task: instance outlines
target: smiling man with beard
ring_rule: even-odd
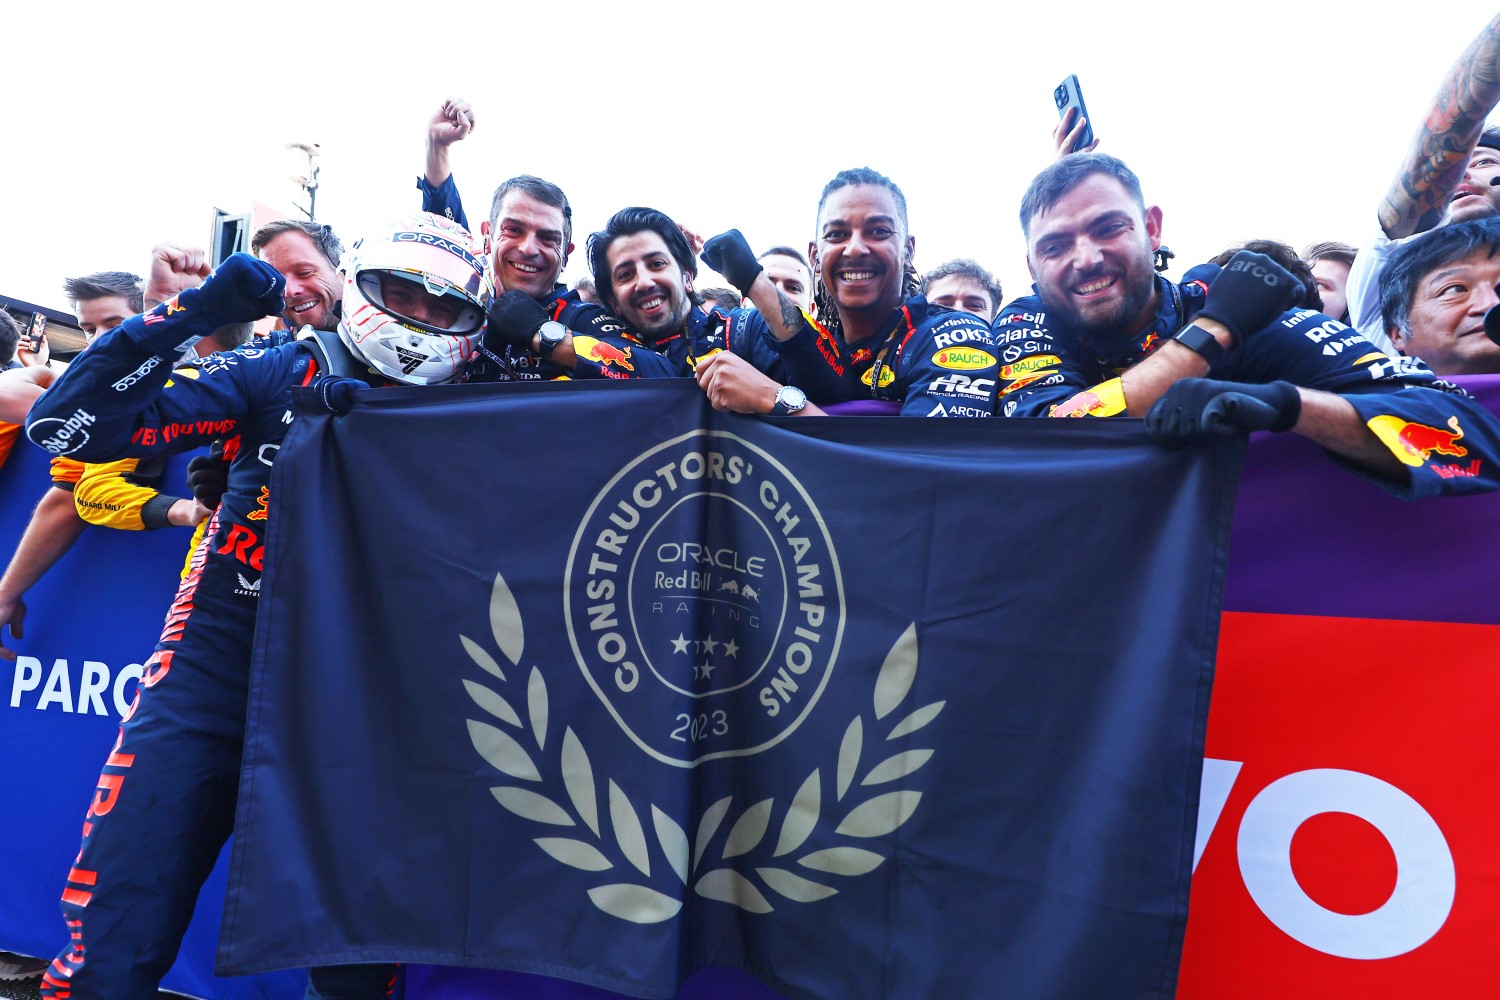
[[[1209,264],[1191,270],[1190,280],[1178,286],[1153,272],[1153,253],[1161,246],[1162,212],[1145,203],[1137,176],[1114,156],[1070,154],[1035,177],[1022,200],[1020,215],[1036,294],[1009,302],[996,320],[1000,411],[1004,416],[1063,417],[1144,416],[1147,432],[1161,444],[1175,448],[1209,435],[1294,430],[1320,444],[1343,463],[1402,497],[1494,489],[1500,483],[1485,460],[1500,444],[1500,423],[1460,388],[1439,379],[1418,358],[1390,358],[1354,330],[1314,310],[1291,308],[1306,286],[1268,256],[1241,250],[1221,269]]]
[[[629,207],[616,212],[601,230],[591,235],[588,242],[589,263],[602,302],[642,337],[648,346],[671,362],[676,375],[691,377],[700,361],[722,352],[735,354],[759,371],[781,376],[781,364],[768,342],[767,326],[758,312],[744,309],[698,308],[693,288],[698,263],[682,227],[663,212],[644,207]]]
[[[810,255],[819,284],[817,321],[775,286],[738,229],[707,240],[702,257],[755,304],[770,330],[766,342],[779,354],[787,374],[778,382],[728,354],[707,358],[697,369],[697,379],[716,408],[734,412],[786,415],[822,413],[815,404],[867,400],[898,404],[901,415],[987,417],[993,414],[997,367],[988,326],[977,317],[929,303],[918,291],[919,280],[911,265],[916,239],[910,234],[905,195],[891,179],[867,167],[841,171],[823,188]]]

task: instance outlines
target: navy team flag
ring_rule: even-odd
[[[1243,440],[1171,453],[1149,444],[1137,421],[947,421],[877,417],[765,420],[714,413],[689,380],[595,386],[573,383],[367,392],[347,417],[300,410],[277,460],[231,883],[218,961],[228,975],[311,964],[393,961],[535,972],[642,997],[668,997],[699,967],[736,966],[792,997],[1171,996],[1186,922],[1200,772],[1227,546]]]

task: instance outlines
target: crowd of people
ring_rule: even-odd
[[[1069,116],[1057,127],[1058,158],[1035,177],[1020,204],[1020,228],[1035,289],[1005,302],[996,279],[974,260],[958,259],[918,272],[902,187],[867,166],[838,172],[808,211],[816,226],[806,255],[789,244],[756,249],[735,229],[704,240],[659,209],[626,206],[583,241],[590,277],[570,289],[558,281],[575,247],[571,204],[558,186],[525,173],[499,183],[479,231],[472,230],[449,163],[453,146],[475,128],[474,107],[449,99],[431,120],[420,207],[346,248],[328,225],[294,221],[271,222],[215,270],[197,249],[158,245],[145,279],[117,271],[71,278],[65,287],[89,346],[55,379],[45,348],[0,312],[0,453],[24,435],[52,456],[51,480],[0,581],[0,656],[13,660],[23,635],[26,593],[92,523],[131,530],[197,527],[174,606],[106,766],[62,904],[72,939],[41,978],[44,997],[154,997],[233,819],[258,589],[244,584],[261,572],[271,459],[290,422],[292,388],[310,385],[330,412],[350,413],[365,392],[384,386],[555,379],[693,378],[717,410],[788,418],[873,410],[916,417],[1029,418],[1140,417],[1156,442],[1178,448],[1204,436],[1263,430],[1304,434],[1349,468],[1404,498],[1471,492],[1499,486],[1500,423],[1452,378],[1500,372],[1500,128],[1484,128],[1500,96],[1500,16],[1456,60],[1360,247],[1329,240],[1299,252],[1274,240],[1250,240],[1169,280],[1162,217],[1127,164],[1094,148],[1074,149],[1085,122]],[[308,997],[385,997],[397,988],[392,968],[346,966],[312,970]],[[163,455],[203,447],[179,496],[160,478]],[[732,287],[697,287],[700,259]],[[278,316],[277,331],[252,340],[253,323]]]

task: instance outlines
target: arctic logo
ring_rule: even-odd
[[[403,373],[410,374],[425,361],[429,360],[430,356],[411,351],[397,346],[396,351],[401,362]]]
[[[78,408],[69,418],[41,418],[31,423],[27,429],[28,437],[35,443],[53,455],[67,455],[86,445],[90,437],[85,429],[95,423],[96,417]]]

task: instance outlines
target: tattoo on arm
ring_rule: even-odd
[[[777,294],[780,319],[785,329],[790,333],[796,330],[802,319],[802,310],[788,299],[784,293],[777,289]]]
[[[1433,105],[1415,137],[1403,167],[1379,206],[1379,222],[1390,238],[1399,238],[1433,228],[1444,216],[1453,191],[1461,181],[1488,114],[1500,103],[1500,16],[1496,17],[1455,62],[1434,99]]]

